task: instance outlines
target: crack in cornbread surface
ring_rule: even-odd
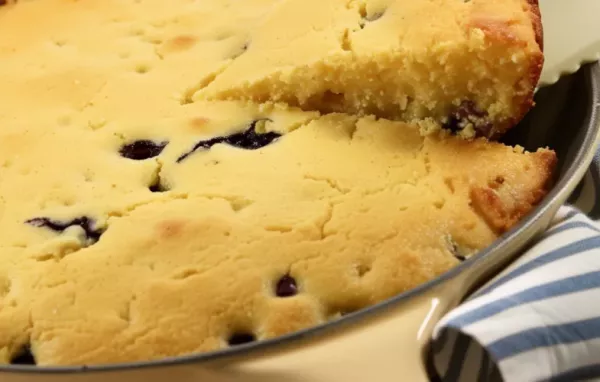
[[[278,105],[257,105],[223,101],[191,100],[195,86],[250,48],[246,33],[284,1],[191,1],[31,0],[0,8],[0,35],[12,37],[0,40],[0,127],[0,307],[0,361],[8,362],[29,346],[39,365],[87,364],[146,360],[225,347],[248,340],[269,338],[320,323],[385,299],[437,276],[491,242],[531,209],[543,196],[555,162],[554,152],[542,149],[534,154],[483,140],[468,142],[438,133],[423,138],[416,125],[337,114],[324,116]],[[250,132],[272,138],[252,145]]]

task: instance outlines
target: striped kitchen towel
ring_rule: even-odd
[[[569,200],[572,207],[562,207],[550,228],[530,250],[456,309],[447,314],[434,329],[430,361],[434,370],[443,382],[498,381],[518,382],[525,381],[565,381],[600,380],[600,221],[600,200],[596,200],[600,193],[600,159],[597,155],[585,178]]]

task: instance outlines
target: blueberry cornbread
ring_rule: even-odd
[[[423,136],[420,125],[343,113],[322,114],[282,104],[202,99],[198,86],[253,48],[247,37],[286,5],[288,0],[203,1],[125,0],[23,0],[0,6],[0,39],[0,288],[0,362],[46,365],[91,364],[146,360],[228,347],[273,337],[322,323],[403,292],[439,275],[486,246],[521,219],[545,194],[557,158],[546,148],[531,153],[480,138],[467,141],[442,130]]]
[[[466,137],[479,136],[496,137],[518,122],[529,109],[543,63],[541,27],[537,0],[411,0],[293,0],[278,2],[256,27],[247,33],[244,52],[210,74],[197,84],[195,99],[239,99],[259,101],[281,101],[307,109],[325,112],[336,111],[378,115],[406,121],[428,119],[442,124]]]

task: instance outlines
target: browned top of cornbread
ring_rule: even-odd
[[[468,142],[439,133],[422,136],[417,125],[338,114],[324,116],[288,107],[223,101],[190,101],[198,81],[239,54],[246,41],[243,37],[286,0],[209,1],[35,0],[0,8],[0,35],[11,37],[0,41],[0,208],[0,361],[11,362],[28,347],[39,365],[90,364],[143,360],[226,347],[250,340],[268,338],[320,323],[402,292],[434,277],[488,244],[530,210],[544,195],[556,160],[549,149],[531,153],[482,140]]]

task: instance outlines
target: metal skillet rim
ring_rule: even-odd
[[[438,285],[455,277],[474,265],[485,260],[534,224],[546,211],[554,206],[558,200],[564,198],[575,178],[582,178],[589,164],[583,160],[587,157],[591,158],[590,152],[595,148],[600,135],[600,62],[582,68],[592,92],[592,110],[586,121],[586,129],[582,145],[562,177],[538,206],[522,221],[488,247],[466,261],[443,274],[415,288],[336,320],[279,337],[216,351],[171,357],[158,360],[86,366],[62,366],[58,367],[42,366],[0,365],[0,374],[8,373],[48,375],[82,373],[87,374],[164,367],[170,367],[187,364],[201,365],[210,361],[225,361],[242,355],[249,356],[264,349],[287,343],[323,335],[343,325],[358,323],[363,320],[411,298],[415,298]]]

